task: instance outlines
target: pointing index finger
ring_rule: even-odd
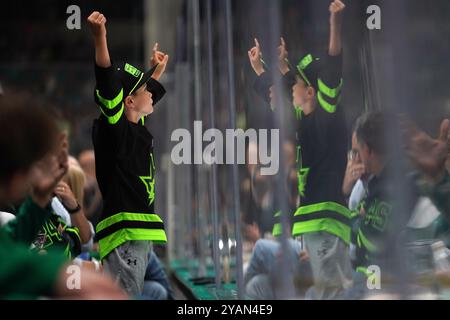
[[[260,45],[257,38],[253,39],[255,40],[255,44],[258,49],[260,48]]]

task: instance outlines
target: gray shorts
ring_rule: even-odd
[[[152,249],[152,242],[139,240],[140,241],[128,241],[113,250],[103,259],[104,270],[111,275],[121,287],[125,289],[131,297],[136,297],[141,295],[143,290],[145,273],[148,263],[149,254]]]

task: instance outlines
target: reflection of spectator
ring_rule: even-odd
[[[279,274],[280,263],[283,263],[281,256],[281,245],[277,241],[261,239],[256,242],[249,264],[244,276],[245,289],[248,296],[253,299],[264,300],[270,300],[280,298],[279,293],[275,285],[280,284],[280,277],[287,277],[294,282],[295,278],[300,280],[302,288],[296,288],[304,290],[307,287],[312,284],[312,278],[311,267],[306,252],[302,250],[301,242],[290,238],[287,243],[287,252],[282,252],[286,255],[289,273],[287,274]]]
[[[366,198],[361,206],[362,217],[356,231],[356,272],[353,278],[355,286],[350,291],[350,298],[361,298],[366,292],[366,278],[368,274],[368,267],[374,265],[380,266],[387,278],[392,270],[390,266],[390,260],[393,251],[392,247],[399,244],[399,236],[404,234],[407,224],[408,216],[398,216],[399,204],[392,195],[396,194],[394,179],[393,159],[387,145],[387,131],[390,118],[384,114],[377,112],[365,114],[358,119],[354,130],[357,142],[356,149],[364,166],[365,174],[372,176],[368,183]],[[409,197],[410,201],[406,204],[405,213],[410,216],[417,199],[417,195],[413,182],[408,180],[404,182],[402,192]]]
[[[405,133],[407,145],[407,149],[412,160],[428,182],[428,192],[432,200],[440,210],[448,216],[450,216],[450,198],[449,194],[450,178],[450,174],[446,166],[446,161],[449,161],[449,131],[450,121],[447,119],[442,122],[438,139],[433,139],[424,132],[419,130],[413,124],[403,121],[403,128]]]

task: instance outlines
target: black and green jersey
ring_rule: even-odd
[[[300,115],[297,108],[292,107],[292,116],[296,123],[298,192],[300,196],[300,206],[294,214],[292,233],[294,237],[306,233],[324,231],[336,235],[349,244],[350,240],[352,215],[346,206],[345,199],[342,193],[342,184],[346,168],[348,140],[348,133],[346,125],[344,110],[340,105],[341,92],[343,84],[342,73],[342,55],[336,56],[326,56],[320,59],[308,54],[300,62],[297,67],[303,79],[317,90],[317,108],[309,115]],[[269,89],[273,82],[269,74],[263,73],[255,82],[254,89],[265,101],[269,103]],[[285,92],[286,88],[291,89],[296,80],[292,69],[281,80]],[[312,66],[316,68],[319,64],[318,73],[315,77],[308,80],[306,70]],[[274,233],[280,233],[279,218],[274,228]]]
[[[48,208],[41,208],[28,198],[19,209],[17,213],[16,218],[0,228],[0,299],[35,299],[39,296],[51,295],[54,291],[57,280],[67,259],[59,253],[50,252],[45,255],[40,255],[34,252],[30,252],[29,248],[30,244],[45,221],[47,221],[52,211]]]
[[[72,259],[78,256],[81,252],[81,240],[78,229],[73,227],[69,227],[60,216],[55,213],[53,213],[45,222],[32,244],[32,249],[38,252],[58,251],[63,253],[68,259]]]
[[[94,123],[93,132],[93,139],[96,161],[96,173],[98,182],[103,198],[104,203],[102,215],[96,229],[96,237],[99,242],[101,260],[114,249],[127,241],[134,240],[149,240],[157,242],[167,242],[163,222],[154,210],[155,200],[155,160],[153,152],[153,137],[143,124],[136,124],[128,121],[124,113],[124,100],[128,94],[124,90],[112,66],[106,69],[96,66],[96,74],[97,86],[95,92],[95,101],[100,106],[102,114]],[[160,100],[165,93],[164,87],[152,78],[147,84],[147,88],[152,92],[154,104]]]
[[[297,236],[306,233],[324,231],[336,235],[346,242],[350,243],[350,224],[351,215],[345,204],[345,199],[342,193],[342,184],[347,160],[348,134],[345,120],[344,109],[339,105],[343,81],[342,76],[342,56],[326,56],[320,60],[320,67],[317,77],[317,83],[313,85],[316,89],[318,105],[312,113],[303,116],[298,123],[297,140],[298,189],[301,198],[300,205],[294,216],[293,235]],[[306,68],[308,63],[313,63],[312,55],[308,55],[299,63],[298,70],[302,65]]]
[[[396,246],[400,236],[403,234],[418,198],[418,193],[414,183],[408,176],[405,185],[404,194],[408,194],[410,199],[405,208],[407,216],[403,217],[394,217],[398,210],[398,206],[395,202],[395,187],[392,175],[393,169],[384,169],[380,175],[369,180],[367,196],[363,203],[363,216],[360,220],[359,227],[356,233],[356,261],[357,271],[364,272],[369,265],[382,265],[388,262],[389,254],[393,246]]]

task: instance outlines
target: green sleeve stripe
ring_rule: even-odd
[[[103,114],[108,120],[109,124],[114,125],[119,121],[122,116],[124,109],[123,103],[119,111],[113,116],[109,116],[104,112],[102,108],[100,108],[100,109]]]
[[[319,91],[331,98],[338,98],[336,97],[340,94],[343,84],[343,79],[341,79],[339,85],[335,88],[331,88],[328,86],[319,78],[318,81],[318,87]]]
[[[317,95],[317,96],[319,103],[326,112],[331,113],[335,113],[337,105],[330,104],[330,103],[325,100],[321,92],[319,91]]]
[[[281,236],[282,232],[282,225],[280,223],[276,223],[278,224],[275,224],[272,231],[272,235],[275,237],[277,237]]]
[[[123,89],[121,89],[121,90],[117,96],[114,99],[110,100],[103,98],[100,94],[99,90],[96,90],[96,94],[99,101],[102,105],[103,106],[108,109],[113,109],[119,105],[122,102],[123,98]]]

